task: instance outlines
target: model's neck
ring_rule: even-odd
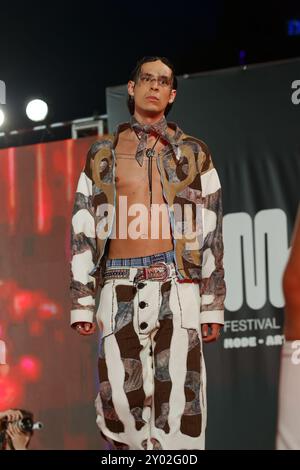
[[[156,123],[160,121],[164,116],[164,114],[162,113],[158,114],[160,115],[150,116],[148,115],[146,116],[142,114],[137,111],[135,111],[134,116],[137,121],[141,124],[151,125]]]

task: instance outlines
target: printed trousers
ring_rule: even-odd
[[[146,280],[136,283],[134,279],[138,268],[130,265],[128,279],[107,279],[102,287],[97,314],[97,321],[102,333],[98,363],[99,375],[99,392],[96,399],[97,423],[102,435],[116,449],[164,449],[171,450],[188,449],[199,450],[204,449],[205,443],[206,413],[206,374],[203,354],[200,321],[200,296],[198,284],[179,282],[176,275],[174,263],[167,261],[170,267],[170,276],[163,281],[153,280]],[[113,269],[117,264],[106,268]]]

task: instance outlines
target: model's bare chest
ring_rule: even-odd
[[[115,173],[116,190],[118,194],[130,196],[136,194],[140,195],[149,193],[149,158],[144,154],[141,167],[135,157],[138,143],[123,139],[116,145],[115,154],[116,158]],[[160,175],[157,162],[159,152],[163,149],[163,145],[157,142],[153,150],[152,163],[152,167],[151,176],[153,193],[158,203],[163,201]],[[155,143],[155,139],[149,139],[148,142],[147,148],[151,149]]]

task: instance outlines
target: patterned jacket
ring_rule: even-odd
[[[175,254],[175,264],[179,282],[198,282],[201,299],[200,315],[201,323],[224,323],[224,307],[225,289],[223,262],[222,213],[221,187],[217,172],[213,165],[210,153],[205,143],[193,137],[187,135],[174,123],[167,123],[176,132],[170,140],[170,145],[164,147],[158,154],[157,163],[161,179],[164,197],[167,202]],[[129,127],[130,123],[120,124],[115,133],[94,143],[88,153],[85,166],[80,175],[77,188],[72,219],[71,250],[71,295],[72,301],[71,324],[80,321],[93,322],[94,318],[96,294],[102,291],[105,264],[107,257],[108,240],[113,228],[115,212],[116,194],[115,177],[115,150],[119,133]]]

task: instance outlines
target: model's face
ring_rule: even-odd
[[[136,81],[137,82],[129,81],[128,86],[128,94],[134,97],[135,105],[135,112],[151,116],[163,114],[167,105],[175,100],[176,94],[176,90],[172,89],[172,72],[170,68],[159,60],[154,62],[149,62],[142,65],[140,74]]]

